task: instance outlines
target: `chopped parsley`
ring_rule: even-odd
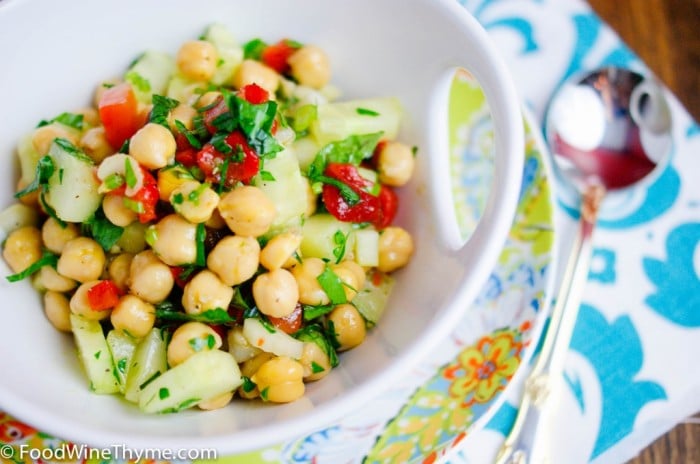
[[[347,299],[345,293],[343,282],[333,270],[327,265],[324,270],[317,278],[317,280],[324,291],[334,305],[346,303]]]
[[[50,120],[42,120],[36,127],[41,127],[52,123],[57,122],[66,126],[79,130],[83,130],[84,126],[84,114],[77,114],[65,112]]]
[[[43,155],[38,161],[36,168],[34,180],[26,187],[15,194],[15,198],[20,198],[36,191],[40,189],[44,189],[48,187],[48,183],[55,170],[55,166],[52,158],[47,155]]]
[[[201,351],[205,349],[211,350],[215,348],[216,344],[216,340],[213,334],[208,334],[204,337],[194,337],[188,340],[188,343],[191,347],[193,351],[197,352]]]
[[[246,376],[242,376],[243,384],[242,383],[242,388],[244,392],[249,393],[253,391],[257,386],[256,385],[250,378]]]
[[[269,389],[269,387],[265,387],[264,389],[260,391],[260,396],[263,401],[268,401]]]
[[[151,86],[150,81],[135,71],[131,70],[125,74],[125,80],[131,84],[136,90],[142,93],[147,93],[151,91]]]
[[[336,259],[336,264],[340,263],[346,252],[347,241],[349,237],[349,233],[345,235],[341,230],[337,230],[333,237],[333,241],[335,245],[332,251],[333,255]]]
[[[377,112],[370,109],[359,107],[355,109],[357,110],[356,111],[359,115],[370,116],[375,117],[380,115],[381,114]]]
[[[164,96],[154,94],[152,97],[153,106],[149,116],[149,121],[163,126],[168,129],[170,128],[168,122],[168,117],[172,109],[178,106],[179,102],[177,100]]]
[[[94,165],[94,161],[88,156],[68,140],[64,138],[57,138],[52,142],[62,148],[64,152],[87,164]]]
[[[246,59],[260,60],[263,52],[268,45],[264,41],[259,38],[255,38],[245,43],[243,47],[244,57]]]
[[[314,374],[326,371],[324,370],[326,369],[315,361],[312,361],[311,366],[311,370],[313,374]]]
[[[39,271],[43,266],[49,265],[55,268],[57,264],[59,256],[54,254],[45,249],[41,257],[41,258],[27,267],[27,268],[20,272],[6,277],[9,282],[16,282],[22,280]]]
[[[332,311],[335,307],[332,303],[327,305],[319,305],[315,306],[309,305],[303,305],[303,320],[308,321],[315,319],[328,313]]]
[[[156,308],[156,317],[165,321],[195,321],[214,325],[235,323],[237,321],[230,316],[226,310],[220,308],[208,310],[198,314],[189,314],[184,312],[164,309],[159,309],[160,306]]]
[[[312,342],[319,346],[328,357],[330,366],[335,367],[340,363],[334,346],[329,339],[327,334],[322,327],[322,326],[316,323],[312,323],[296,332],[293,336],[300,341],[308,342]]]
[[[154,380],[160,376],[162,374],[160,370],[159,370],[155,372],[141,384],[139,385],[139,389],[142,390],[149,384]]]
[[[269,171],[263,170],[259,172],[261,180],[266,181],[275,181],[276,179]]]
[[[206,233],[206,229],[204,223],[198,223],[197,225],[195,238],[196,242],[196,265],[203,267],[206,265],[205,247]]]
[[[197,132],[188,130],[186,126],[179,120],[175,120],[174,124],[179,132],[184,135],[188,142],[194,149],[199,149],[203,146],[197,137]]]
[[[170,393],[168,389],[164,387],[163,387],[159,389],[159,398],[162,400],[168,398],[170,395]]]

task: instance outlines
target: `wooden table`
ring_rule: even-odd
[[[700,0],[589,0],[590,6],[619,34],[622,39],[676,95],[696,121],[700,121]],[[628,464],[700,464],[700,423],[689,423],[679,425],[651,445]],[[700,422],[699,414],[694,420]]]

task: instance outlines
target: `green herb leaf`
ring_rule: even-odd
[[[325,371],[325,368],[316,362],[314,361],[312,361],[311,366],[311,370],[313,374],[323,372]]]
[[[125,81],[129,82],[136,90],[142,93],[147,93],[151,91],[151,86],[150,81],[135,71],[131,70],[126,73],[125,77]]]
[[[334,305],[346,303],[347,301],[343,284],[341,280],[329,266],[326,266],[324,270],[317,278],[317,280],[324,291]]]
[[[192,131],[188,130],[184,124],[179,120],[175,120],[175,125],[177,129],[180,133],[184,135],[188,142],[193,148],[197,149],[201,149],[202,145],[197,136],[196,131]]]
[[[57,264],[59,256],[54,254],[47,250],[45,250],[40,258],[21,272],[5,277],[10,282],[16,282],[22,280],[40,270],[43,266],[49,265],[55,268]]]
[[[211,324],[226,324],[235,323],[235,319],[228,315],[226,310],[219,308],[205,311],[198,314],[190,314],[178,311],[166,310],[156,308],[156,317],[164,321],[193,321]]]
[[[205,247],[206,233],[206,229],[204,223],[197,224],[196,233],[195,240],[196,238],[196,265],[203,267],[206,265]]]
[[[82,130],[84,127],[84,115],[65,112],[52,119],[48,121],[41,121],[38,127],[44,126],[49,124],[53,122],[57,122],[66,126],[71,127],[78,130]]]
[[[270,101],[260,104],[253,104],[233,94],[227,94],[227,104],[233,114],[237,120],[237,125],[245,135],[250,146],[262,157],[267,156],[271,157],[276,153],[284,149],[270,133],[277,111],[277,103],[274,101]]]
[[[166,409],[160,412],[164,414],[172,413],[176,413],[189,408],[195,405],[202,400],[199,398],[190,398],[183,401],[174,407]]]
[[[153,106],[149,116],[149,121],[163,126],[168,129],[170,129],[168,122],[168,117],[172,109],[178,106],[179,102],[177,100],[164,96],[154,94],[152,97]]]
[[[347,241],[349,237],[349,233],[345,235],[341,230],[337,230],[333,237],[333,239],[335,246],[332,252],[336,260],[336,264],[340,263],[345,254],[346,250]]]
[[[327,335],[323,329],[319,324],[314,323],[306,326],[296,332],[293,336],[300,341],[316,343],[328,357],[331,367],[335,367],[340,363],[337,355],[336,350],[328,338]]]
[[[228,154],[232,152],[233,148],[227,143],[226,139],[229,134],[219,132],[214,135],[210,141],[210,143],[215,149],[223,154]]]
[[[242,383],[242,388],[244,392],[249,393],[254,390],[257,386],[250,378],[246,376],[242,376],[243,384]]]
[[[20,198],[38,190],[43,187],[47,187],[49,180],[53,174],[55,169],[54,163],[51,157],[45,155],[40,158],[37,163],[34,180],[26,187],[13,195],[17,198]]]
[[[100,244],[105,251],[109,251],[121,237],[124,231],[124,228],[115,225],[108,220],[104,214],[102,208],[98,208],[91,218],[83,223],[81,228],[84,235],[91,237]]]
[[[268,401],[269,387],[265,387],[264,389],[260,391],[260,396],[263,401]]]
[[[259,38],[256,38],[249,41],[243,45],[244,58],[247,59],[260,60],[263,52],[268,44]]]
[[[160,376],[162,374],[161,371],[156,371],[148,378],[141,384],[139,385],[139,389],[142,390],[149,384],[154,380]]]
[[[352,135],[342,140],[336,142],[332,142],[322,147],[309,167],[308,173],[308,177],[313,180],[318,176],[323,174],[328,163],[350,163],[359,166],[363,160],[371,158],[383,132],[360,135]]]
[[[207,334],[206,337],[193,337],[188,340],[188,344],[192,347],[193,351],[198,352],[204,350],[206,347],[209,351],[214,348],[216,343],[215,337],[211,334]]]
[[[122,374],[125,374],[127,369],[127,358],[120,358],[117,363],[116,366],[117,370]]]
[[[125,179],[126,183],[129,188],[134,188],[138,181],[130,159],[128,156],[125,160]]]
[[[159,398],[162,400],[168,398],[170,395],[170,393],[168,389],[164,387],[163,387],[159,389]]]
[[[327,305],[320,305],[316,306],[308,305],[303,305],[303,319],[306,321],[310,321],[326,314],[332,311],[336,307],[332,304]]]
[[[182,193],[179,192],[174,195],[173,194],[172,201],[173,205],[179,205],[183,203],[184,201],[184,197]]]
[[[360,197],[358,193],[353,190],[350,186],[339,180],[324,175],[320,175],[315,178],[316,181],[321,182],[325,184],[331,185],[338,188],[340,194],[347,203],[351,206],[355,205],[360,201]]]
[[[62,148],[64,152],[87,164],[94,165],[94,161],[88,156],[74,145],[68,140],[64,138],[57,138],[52,142]]]
[[[380,115],[381,114],[377,112],[370,109],[358,107],[357,109],[356,107],[356,112],[360,115],[371,116],[375,117]]]
[[[264,170],[259,172],[261,180],[266,181],[274,181],[276,180],[274,176],[268,171],[266,171]]]

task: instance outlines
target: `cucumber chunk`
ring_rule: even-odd
[[[165,53],[149,50],[142,54],[129,69],[126,73],[125,80],[131,84],[137,99],[141,102],[147,104],[151,103],[153,94],[162,95],[166,92],[169,82],[176,70],[176,65],[173,57]]]
[[[78,350],[80,359],[90,383],[90,389],[99,394],[112,394],[120,391],[118,380],[115,373],[115,368],[111,353],[99,321],[85,319],[72,313],[70,317],[71,327]]]
[[[45,201],[55,210],[57,216],[64,221],[80,223],[88,220],[101,204],[102,196],[98,191],[99,183],[94,172],[94,164],[91,159],[74,147],[66,150],[66,146],[54,141],[49,151],[49,155],[54,162],[54,172],[48,182],[48,190]]]
[[[307,187],[306,182],[302,176],[297,159],[290,150],[282,150],[272,159],[265,159],[262,171],[268,173],[273,180],[263,180],[262,174],[258,174],[253,180],[253,184],[261,189],[274,204],[276,209],[276,215],[271,227],[269,235],[273,235],[291,228],[298,228],[301,223],[301,219],[307,209]]]
[[[273,328],[268,329],[260,320],[253,318],[245,318],[243,326],[243,335],[249,344],[262,350],[268,352],[281,356],[287,356],[293,359],[300,359],[303,352],[303,343],[284,332]]]
[[[225,26],[221,24],[212,24],[207,29],[204,35],[204,39],[214,45],[218,53],[219,61],[215,73],[210,82],[216,85],[226,85],[230,84],[235,70],[242,61],[244,55],[243,50],[229,29]]]
[[[138,402],[141,391],[156,378],[165,373],[167,369],[166,344],[162,331],[157,328],[153,328],[139,343],[136,348],[129,366],[125,387],[125,398],[130,401],[134,402]]]
[[[353,299],[353,303],[358,310],[370,325],[375,325],[380,318],[385,308],[395,281],[394,278],[387,274],[375,271],[369,275],[364,287]]]
[[[330,214],[316,214],[306,219],[302,227],[302,241],[300,247],[302,258],[309,257],[315,257],[328,260],[333,262],[339,261],[348,256],[353,249],[354,245],[354,236],[352,224],[338,220]]]
[[[394,140],[398,133],[403,111],[399,99],[392,97],[385,97],[323,104],[319,104],[317,108],[317,117],[311,126],[311,133],[321,147],[327,143],[344,139],[354,134],[368,134],[383,131],[382,139],[387,140]]]
[[[127,375],[130,364],[137,345],[137,340],[132,337],[114,329],[108,332],[106,339],[108,345],[112,356],[115,367],[115,374],[119,382],[119,388],[121,393],[125,393]]]
[[[376,267],[379,262],[378,256],[379,252],[379,234],[376,230],[369,228],[354,231],[354,259],[359,265],[369,267]]]
[[[198,403],[232,391],[240,386],[243,382],[238,365],[230,353],[219,350],[197,352],[182,363],[169,370],[148,384],[140,394],[138,402],[141,410],[147,413],[163,413],[176,412],[194,406]]]

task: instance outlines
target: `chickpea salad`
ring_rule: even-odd
[[[380,318],[393,284],[392,272],[408,264],[414,247],[410,233],[393,224],[400,202],[395,190],[411,180],[416,149],[396,140],[402,114],[401,105],[393,96],[340,101],[338,90],[332,86],[329,56],[318,46],[285,39],[272,44],[256,38],[241,45],[227,27],[214,23],[198,39],[184,42],[175,55],[150,50],[137,57],[121,77],[97,83],[93,106],[69,111],[41,122],[18,143],[20,171],[15,203],[0,213],[0,225],[9,233],[3,244],[3,257],[14,274],[7,277],[11,283],[27,279],[42,294],[45,316],[56,329],[73,335],[88,387],[97,394],[119,394],[147,413],[175,412],[194,407],[205,410],[225,407],[234,397],[276,403],[290,402],[304,396],[306,383],[323,379],[341,360],[340,352],[357,347]]]

